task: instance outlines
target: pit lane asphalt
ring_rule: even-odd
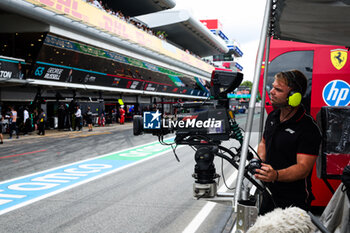
[[[4,139],[4,144],[0,144],[0,181],[6,180],[58,166],[86,159],[100,155],[138,145],[140,143],[145,143],[156,140],[154,138],[142,136],[136,139],[130,131],[132,128],[132,123],[127,123],[123,125],[116,124],[104,127],[94,127],[93,131],[89,132],[86,127],[81,131],[69,131],[47,130],[45,136],[39,136],[34,132],[30,135],[26,136],[20,135],[19,139]],[[3,137],[8,138],[8,134]]]

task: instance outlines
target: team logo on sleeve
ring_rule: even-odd
[[[334,49],[336,50],[331,50],[330,57],[331,57],[331,61],[334,67],[338,70],[342,69],[346,63],[347,61],[347,50],[343,49]]]

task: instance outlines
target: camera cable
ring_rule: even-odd
[[[159,141],[161,145],[170,146],[171,146],[173,153],[177,161],[180,162],[179,158],[176,153],[177,144],[176,143],[172,143],[168,143],[164,142],[164,138],[162,134],[161,136],[158,136],[158,141]],[[175,148],[174,145],[174,144],[175,144]]]
[[[224,168],[223,166],[224,158],[221,158],[221,170],[223,182],[225,186],[228,190],[235,190],[235,187],[232,187],[232,188],[227,185],[224,173]]]
[[[229,157],[222,153],[216,153],[216,155],[226,160],[227,161],[234,167],[238,170],[239,168],[239,166],[236,161],[235,161]],[[264,191],[265,187],[264,187],[261,185],[249,175],[247,169],[244,174],[245,178],[246,178],[258,188],[259,190]],[[233,158],[235,157],[235,153],[234,155],[233,152],[222,146],[218,146],[219,149],[224,151],[226,152]]]
[[[261,161],[263,160],[261,158],[256,151],[249,145],[249,147],[251,151],[248,151],[249,152],[253,151],[251,152],[255,152],[254,153],[260,160]],[[245,132],[245,130],[244,129],[240,127],[240,129],[243,131],[241,132]]]

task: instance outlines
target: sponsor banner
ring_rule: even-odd
[[[229,46],[228,46],[230,50],[231,51],[232,51],[235,56],[238,57],[242,57],[243,55],[243,53],[237,46],[231,45]]]
[[[170,75],[167,76],[173,81],[173,82],[176,86],[180,87],[184,87],[185,85],[180,79],[178,76]]]
[[[129,89],[145,91],[158,92],[163,92],[167,93],[188,95],[204,97],[209,94],[200,90],[195,90],[188,88],[183,87],[171,86],[169,84],[159,83],[137,79],[130,78],[102,73],[64,66],[52,64],[41,62],[37,62],[34,67],[34,72],[32,78],[40,80],[63,82],[64,83],[70,83],[101,86],[108,87],[112,87]]]
[[[206,81],[200,78],[195,77],[195,80],[197,84],[204,92],[209,93],[209,89],[205,86],[208,86],[206,85]]]
[[[244,70],[243,69],[243,68],[239,63],[235,62],[235,67],[240,71]]]
[[[224,41],[228,41],[229,40],[227,36],[220,30],[219,30],[217,34],[217,36],[218,34],[220,38],[221,37]]]
[[[205,71],[211,73],[214,67],[199,59],[198,59],[182,50],[179,49],[174,46],[163,46],[164,41],[137,28],[133,25],[126,22],[115,16],[111,15],[104,11],[97,8],[96,7],[81,0],[72,0],[68,1],[56,0],[23,0],[33,4],[38,7],[44,8],[64,16],[81,22],[85,24],[106,32],[125,40],[128,40],[134,43],[136,43],[146,48],[165,55]],[[167,47],[173,47],[170,49]]]
[[[129,57],[125,59],[129,62],[127,63],[130,64],[134,66],[143,68],[147,68],[147,66],[145,66],[143,62],[137,59],[132,58]]]
[[[158,66],[136,59],[127,57],[120,54],[114,52],[101,49],[71,41],[51,35],[47,35],[45,39],[44,44],[61,48],[86,54],[99,57],[113,60],[121,63],[128,64],[138,67],[143,68],[150,70],[167,74],[172,75],[180,76],[182,74],[160,67],[156,67]]]
[[[22,70],[22,63],[18,61],[12,60],[10,59],[0,58],[0,78],[7,79],[22,79],[24,78],[24,74]]]
[[[323,89],[322,94],[323,99],[325,103],[329,106],[345,106],[349,105],[350,101],[350,84],[343,80],[334,80],[329,82],[328,82]]]
[[[97,77],[105,76],[105,74],[101,73],[84,72],[83,70],[75,69],[66,66],[62,66],[46,63],[41,62],[37,62],[34,67],[33,71],[32,78],[37,79],[49,81],[56,81],[69,83],[90,84],[96,85]]]
[[[125,88],[138,90],[142,90],[145,82],[141,80],[135,80],[129,79],[125,77],[108,75],[104,73],[90,71],[74,68],[39,62],[35,65],[33,77],[36,79],[51,81],[57,81],[61,82],[91,85],[110,87]]]
[[[249,98],[252,96],[249,94],[227,94],[227,97],[230,98]]]
[[[204,97],[208,97],[209,95],[210,94],[201,90],[187,88],[183,87],[171,86],[165,86],[159,85],[157,91],[159,92],[163,92],[175,94],[181,94],[195,96]]]
[[[181,74],[167,69],[162,67],[158,67],[159,72],[160,72],[170,75],[181,76]]]
[[[211,19],[207,20],[200,20],[201,23],[209,29],[212,30],[222,30],[223,27],[222,26],[221,22],[217,19]]]
[[[205,120],[197,119],[198,115],[188,116],[185,117],[180,120],[176,120],[174,121],[171,119],[166,120],[168,121],[163,120],[163,122],[161,119],[162,113],[160,113],[158,109],[156,112],[144,112],[143,117],[143,128],[146,129],[159,129],[166,128],[175,129],[173,128],[182,129],[191,129],[196,128],[194,129],[207,128],[210,132],[210,130],[215,129],[214,131],[217,132],[216,129],[222,129],[222,120],[217,120],[214,118],[209,118]]]
[[[157,66],[154,65],[150,63],[144,62],[143,63],[147,69],[153,71],[160,72],[160,71]]]

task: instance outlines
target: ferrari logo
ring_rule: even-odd
[[[330,53],[332,63],[334,67],[338,70],[342,69],[346,63],[347,61],[347,54],[348,56],[347,50],[343,49],[334,49],[336,50],[331,50],[331,55]]]

